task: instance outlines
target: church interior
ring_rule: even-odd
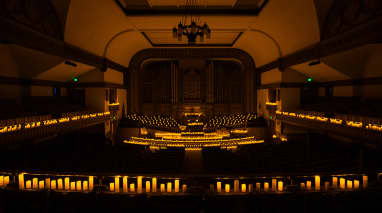
[[[167,212],[376,212],[381,211],[382,187],[382,103],[382,0],[92,0],[0,0],[0,159],[0,212],[74,212],[93,211],[124,212],[128,211]]]

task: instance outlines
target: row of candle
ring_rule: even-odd
[[[10,181],[10,177],[8,176],[0,176],[0,187],[7,187],[7,185],[8,185]]]
[[[143,188],[143,179],[142,175],[137,177],[137,182],[128,184],[128,180],[127,176],[123,176],[122,179],[122,192],[126,193],[128,192],[133,193],[137,193],[139,194],[144,192],[149,193],[154,193],[158,192],[158,190],[157,185],[158,185],[156,177],[152,177],[151,180],[146,180],[145,183],[145,188]],[[168,193],[173,193],[186,192],[187,190],[187,185],[183,183],[182,188],[180,192],[180,180],[175,178],[174,183],[174,188],[172,182],[162,183],[160,185],[160,192],[163,193],[167,192]],[[119,176],[115,177],[114,182],[109,183],[109,191],[117,193],[121,192],[120,183],[120,177]],[[137,185],[137,190],[136,188]]]
[[[240,186],[240,181],[238,180],[234,180],[234,187],[232,192],[230,184],[225,184],[224,186],[224,190],[222,190],[222,182],[217,180],[216,185],[216,192],[219,193],[246,193],[253,192],[254,190],[254,185],[252,184],[241,184]],[[278,182],[276,179],[272,179],[272,185],[270,189],[268,181],[263,183],[263,187],[261,187],[261,183],[259,182],[256,183],[255,188],[256,192],[262,192],[260,191],[267,192],[283,192],[284,190],[284,182],[280,180]],[[213,191],[215,190],[213,185],[210,185],[210,190]]]

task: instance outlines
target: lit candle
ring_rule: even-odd
[[[94,181],[94,177],[93,176],[89,176],[89,191],[93,191]]]
[[[187,190],[187,186],[188,185],[184,184],[182,186],[182,192],[186,192]]]
[[[32,184],[31,180],[27,180],[26,183],[26,189],[31,189],[31,184]]]
[[[114,183],[110,183],[110,192],[114,192],[115,191],[114,187]]]
[[[172,184],[173,183],[169,182],[167,184],[167,192],[170,193],[172,192]]]
[[[353,186],[353,182],[351,180],[347,180],[347,188],[348,190],[352,190]]]
[[[59,178],[57,181],[58,190],[63,190],[63,182],[62,178]]]
[[[300,183],[300,188],[301,190],[305,190],[305,183]]]
[[[115,192],[117,192],[117,194],[120,190],[119,176],[118,176],[116,177],[115,178]]]
[[[261,183],[256,183],[256,192],[260,192],[261,190]]]
[[[56,190],[56,184],[57,184],[56,180],[52,180],[51,183],[51,190]]]
[[[320,176],[316,175],[318,176],[315,176],[315,191],[320,191]]]
[[[81,187],[82,183],[81,181],[77,181],[76,184],[76,190],[78,191],[82,191],[82,185]]]
[[[18,175],[19,187],[20,190],[24,190],[24,173],[21,173]]]
[[[38,189],[38,178],[34,178],[32,179],[33,181],[33,189],[36,190]]]
[[[175,180],[175,184],[174,188],[176,189],[174,189],[176,194],[177,193],[179,192],[179,180],[177,180],[179,179]]]
[[[228,193],[230,192],[230,185],[229,184],[225,184],[225,192]]]
[[[344,178],[340,178],[340,189],[343,190],[345,189],[345,179]]]
[[[281,192],[283,191],[283,183],[284,182],[280,181],[278,183],[278,191]]]
[[[137,193],[142,193],[142,179],[143,177],[142,176],[138,176],[137,179]]]
[[[328,191],[329,187],[329,184],[331,184],[327,181],[325,181],[325,191]]]
[[[217,182],[217,192],[220,193],[221,193],[221,185],[222,183],[221,182]]]
[[[146,181],[146,193],[149,193],[151,191],[150,186],[150,181]]]
[[[277,180],[276,179],[272,179],[272,192],[275,192],[276,190],[276,185],[277,181],[276,183]]]
[[[75,191],[76,189],[76,184],[73,180],[73,182],[70,182],[70,189],[71,191]]]
[[[311,181],[307,181],[306,184],[307,190],[310,191],[311,189]]]
[[[358,180],[354,180],[354,189],[357,190],[359,189],[359,181]]]
[[[249,184],[248,191],[249,193],[253,192],[253,184]]]
[[[234,180],[234,192],[237,193],[239,192],[239,180]]]
[[[0,186],[4,186],[4,176],[0,176]]]
[[[124,193],[128,192],[128,180],[127,176],[124,176],[123,179],[123,191]]]
[[[131,184],[130,185],[130,192],[135,192],[135,184],[133,183]]]
[[[363,176],[363,184],[362,186],[365,190],[368,186],[368,176]]]
[[[338,184],[338,178],[337,177],[333,177],[332,180],[332,185],[333,189],[337,190]]]
[[[44,190],[44,181],[42,180],[40,181],[39,182],[39,190]]]
[[[82,183],[83,187],[83,191],[88,191],[89,187],[88,189],[88,181],[83,181]]]
[[[264,182],[264,192],[268,192],[269,190],[269,183],[268,182]]]
[[[163,194],[165,191],[165,184],[160,184],[160,190]]]
[[[154,177],[152,179],[152,192],[157,192],[157,179],[158,178]]]
[[[69,191],[70,187],[70,182],[69,184],[70,180],[69,177],[67,177],[64,179],[65,183],[65,190]]]
[[[4,179],[4,186],[6,187],[9,183],[10,181],[9,176],[5,176]]]
[[[241,184],[241,191],[242,193],[246,193],[246,184]]]
[[[50,187],[51,183],[50,178],[46,178],[45,181],[46,186],[45,184],[45,186],[47,190],[50,190]]]

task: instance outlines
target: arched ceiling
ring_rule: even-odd
[[[259,16],[205,16],[200,18],[208,23],[212,30],[243,31],[243,34],[233,47],[241,49],[248,52],[254,59],[258,67],[278,58],[280,56],[277,45],[270,38],[259,32],[249,30],[253,29],[262,31],[266,33],[277,42],[283,55],[289,54],[320,41],[319,26],[315,7],[314,0],[291,0],[287,1],[283,0],[271,0],[263,10]],[[91,3],[88,1],[71,1],[66,22],[65,41],[69,43],[80,47],[98,55],[103,55],[105,46],[112,37],[122,31],[130,29],[134,31],[123,34],[114,40],[110,46],[106,57],[123,65],[128,66],[131,57],[137,52],[143,49],[151,48],[151,45],[140,32],[150,30],[171,30],[180,18],[176,16],[161,17],[147,16],[134,16],[127,17],[114,1],[92,0]]]

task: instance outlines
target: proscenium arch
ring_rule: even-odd
[[[244,107],[246,112],[256,112],[257,100],[257,87],[260,82],[260,77],[259,73],[255,72],[256,66],[252,57],[246,52],[237,48],[148,48],[150,49],[145,49],[138,52],[133,56],[129,64],[129,72],[124,72],[124,83],[129,89],[129,111],[132,113],[140,112],[139,105],[138,76],[137,72],[141,70],[141,66],[146,60],[158,58],[167,59],[197,58],[209,59],[210,58],[231,58],[239,60],[243,65],[246,78],[244,79],[245,83],[245,89],[244,94],[245,98]]]

